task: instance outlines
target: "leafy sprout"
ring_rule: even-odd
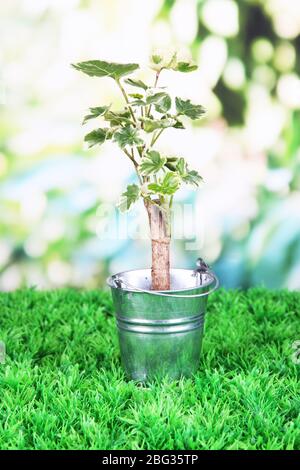
[[[160,135],[169,128],[185,129],[179,117],[183,116],[193,120],[200,119],[205,112],[202,106],[185,99],[176,97],[174,102],[169,94],[162,88],[158,87],[159,77],[163,70],[169,70],[187,73],[196,70],[197,66],[191,62],[179,60],[174,53],[171,58],[167,59],[158,54],[152,54],[150,67],[156,71],[154,84],[150,85],[136,77],[126,77],[138,69],[139,65],[134,63],[122,64],[97,60],[84,61],[73,65],[74,68],[92,77],[107,77],[113,79],[119,88],[124,98],[124,108],[118,111],[113,111],[110,104],[90,108],[89,113],[84,117],[83,124],[99,118],[106,124],[91,131],[84,138],[90,147],[103,144],[108,140],[115,142],[123,151],[133,164],[137,173],[139,184],[130,184],[122,195],[118,206],[121,211],[127,211],[138,199],[142,198],[148,203],[160,206],[165,209],[166,205],[171,208],[173,196],[183,183],[193,186],[198,186],[202,180],[201,176],[194,170],[190,170],[184,158],[180,157],[163,155],[155,148]]]

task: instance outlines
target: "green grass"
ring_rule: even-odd
[[[0,294],[0,339],[6,343],[7,352],[6,363],[0,365],[0,449],[264,449],[300,449],[300,407],[299,378],[300,366],[292,362],[292,343],[300,338],[300,293],[276,292],[255,288],[246,292],[221,290],[210,298],[207,317],[202,358],[198,373],[191,379],[183,379],[177,382],[152,383],[146,386],[137,385],[125,379],[121,368],[111,299],[108,293],[65,290],[49,292],[22,291]]]

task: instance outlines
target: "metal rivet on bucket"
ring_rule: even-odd
[[[151,282],[151,270],[147,269],[123,272],[108,278],[108,284],[111,288],[115,307],[122,361],[128,376],[134,380],[143,381],[167,376],[173,379],[183,376],[189,376],[197,370],[200,356],[207,299],[208,295],[218,288],[219,283],[217,278],[208,268],[204,269],[189,270],[181,269],[170,269],[172,290],[160,292],[150,290]]]

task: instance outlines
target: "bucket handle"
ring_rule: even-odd
[[[209,275],[213,278],[214,284],[207,292],[191,295],[177,294],[172,294],[154,291],[141,289],[124,282],[124,281],[118,278],[117,277],[113,278],[113,282],[117,288],[121,288],[123,283],[126,289],[127,288],[131,289],[135,291],[146,293],[151,295],[155,295],[168,297],[187,298],[197,298],[207,296],[218,289],[219,285],[220,285],[219,280],[215,274],[211,271],[206,269],[205,274]]]

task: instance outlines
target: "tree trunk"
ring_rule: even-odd
[[[170,228],[169,215],[165,213],[156,205],[146,202],[145,205],[148,213],[152,246],[152,270],[151,268],[152,281],[151,290],[170,290],[170,284]]]

